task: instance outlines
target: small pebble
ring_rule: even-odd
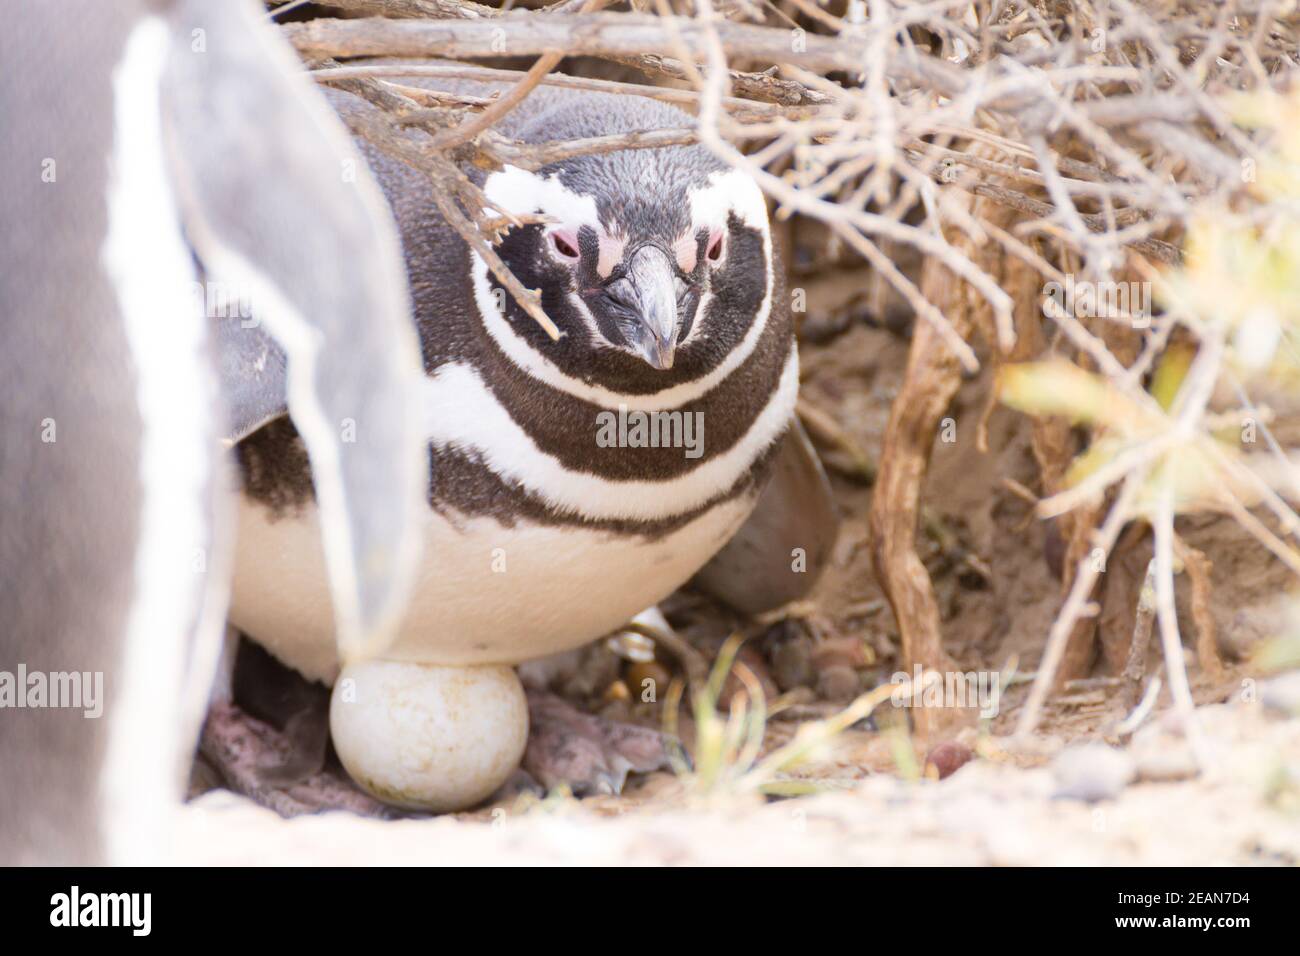
[[[1149,751],[1138,756],[1136,765],[1138,777],[1142,780],[1150,782],[1168,782],[1189,779],[1198,775],[1199,769],[1189,746],[1181,741],[1166,749]]]
[[[1174,735],[1157,723],[1140,729],[1134,736],[1128,751],[1134,759],[1138,778],[1150,782],[1168,782],[1193,778],[1200,772],[1190,745],[1181,734]]]
[[[856,697],[862,685],[858,672],[849,666],[835,665],[820,670],[818,674],[817,691],[822,698],[833,701],[846,701]]]
[[[603,699],[606,702],[619,701],[625,701],[629,699],[631,695],[627,685],[621,680],[616,680],[609,685],[604,692]]]
[[[1127,753],[1104,744],[1094,742],[1068,748],[1060,753],[1051,766],[1057,785],[1053,797],[1094,802],[1116,798],[1136,777],[1135,762]]]
[[[812,664],[812,640],[804,634],[791,639],[782,641],[775,646],[771,653],[772,669],[774,679],[782,691],[789,691],[799,687],[811,687],[816,681],[816,672]]]
[[[1262,681],[1259,686],[1260,701],[1267,709],[1290,716],[1300,716],[1300,670],[1293,671]]]
[[[870,662],[865,644],[861,639],[852,637],[837,637],[823,640],[815,645],[813,652],[813,663],[819,670],[827,666],[842,665],[856,668],[868,666]]]
[[[861,692],[862,682],[859,670],[869,663],[865,646],[859,638],[829,638],[818,642],[813,649],[812,663],[817,675],[816,687],[823,698],[834,701],[847,701]]]
[[[973,751],[968,747],[955,741],[945,741],[934,746],[925,759],[925,776],[934,779],[945,779],[973,758]]]

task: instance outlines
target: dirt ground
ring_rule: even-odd
[[[988,413],[988,451],[977,448],[976,430],[989,405],[991,376],[985,371],[965,383],[952,408],[953,431],[937,442],[924,496],[927,512],[921,550],[944,613],[944,645],[963,671],[1017,673],[990,720],[971,719],[933,740],[915,740],[889,710],[843,733],[832,750],[796,773],[828,792],[781,801],[723,794],[700,798],[668,772],[632,780],[621,797],[509,796],[479,811],[434,819],[367,820],[336,813],[285,821],[223,790],[207,792],[183,808],[176,845],[183,859],[197,863],[285,862],[655,864],[1300,864],[1300,696],[1290,675],[1259,684],[1244,659],[1252,648],[1285,628],[1293,584],[1288,572],[1227,519],[1201,516],[1180,521],[1180,533],[1213,561],[1211,611],[1225,671],[1212,679],[1196,661],[1190,587],[1179,575],[1178,603],[1208,760],[1198,775],[1163,690],[1154,715],[1132,735],[1117,730],[1132,706],[1111,659],[1100,652],[1094,674],[1052,698],[1033,743],[1012,748],[1008,741],[1063,592],[1048,562],[1049,528],[1032,513],[1038,481],[1025,418],[1002,407]],[[848,273],[811,282],[803,347],[803,400],[837,423],[849,440],[836,448],[820,443],[843,520],[834,558],[810,602],[785,619],[743,622],[702,595],[683,591],[664,607],[677,632],[709,659],[733,630],[748,635],[743,658],[782,707],[766,724],[766,751],[791,740],[802,720],[831,715],[857,694],[888,681],[897,668],[898,632],[870,567],[866,520],[871,494],[869,473],[907,357],[906,333],[887,328],[857,295],[863,277]],[[639,674],[602,644],[586,651],[558,688],[574,703],[617,719],[660,725],[665,703],[634,700]],[[1110,560],[1100,619],[1102,643],[1123,644],[1133,627],[1132,606],[1151,551],[1136,534]],[[1159,672],[1159,641],[1154,640],[1147,673]],[[656,666],[681,671],[671,655]]]
[[[1194,781],[1139,780],[1111,799],[1094,803],[1056,796],[1060,782],[1049,767],[1023,768],[996,759],[977,759],[943,781],[906,782],[889,773],[867,774],[853,790],[772,802],[730,800],[700,805],[685,802],[673,777],[657,773],[624,796],[549,801],[515,813],[506,808],[466,817],[378,821],[337,813],[284,820],[226,791],[211,791],[183,809],[174,845],[181,859],[199,865],[266,863],[338,864],[791,865],[1297,865],[1300,861],[1300,801],[1293,776],[1300,757],[1300,720],[1274,718],[1257,705],[1216,705],[1200,711],[1214,752],[1213,769]],[[871,733],[850,731],[832,772],[861,767],[872,760]],[[1290,785],[1277,783],[1288,765]]]

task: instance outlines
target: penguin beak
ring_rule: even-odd
[[[644,246],[633,255],[626,274],[629,304],[635,312],[639,321],[631,336],[633,348],[653,367],[660,370],[667,370],[673,367],[676,341],[678,312],[674,272],[671,261],[663,250],[653,246]]]

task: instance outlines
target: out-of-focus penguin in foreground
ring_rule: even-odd
[[[388,209],[341,125],[252,1],[80,0],[32,4],[0,34],[0,110],[6,128],[0,142],[0,315],[0,707],[0,863],[154,862],[167,859],[169,829],[208,696],[226,609],[232,548],[225,443],[237,440],[288,409],[311,457],[342,656],[356,655],[391,631],[404,605],[419,542],[410,532],[425,482],[414,395],[421,374],[397,238]]]

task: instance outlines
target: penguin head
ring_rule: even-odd
[[[497,287],[493,302],[500,305],[513,331],[568,375],[628,394],[648,394],[707,375],[767,319],[774,285],[772,245],[765,202],[752,178],[723,164],[699,147],[675,147],[579,157],[532,172],[510,166],[488,176],[483,191],[498,210],[534,220],[509,232],[497,251],[527,288],[539,290],[544,310],[564,334],[553,343],[480,266],[480,285]]]

